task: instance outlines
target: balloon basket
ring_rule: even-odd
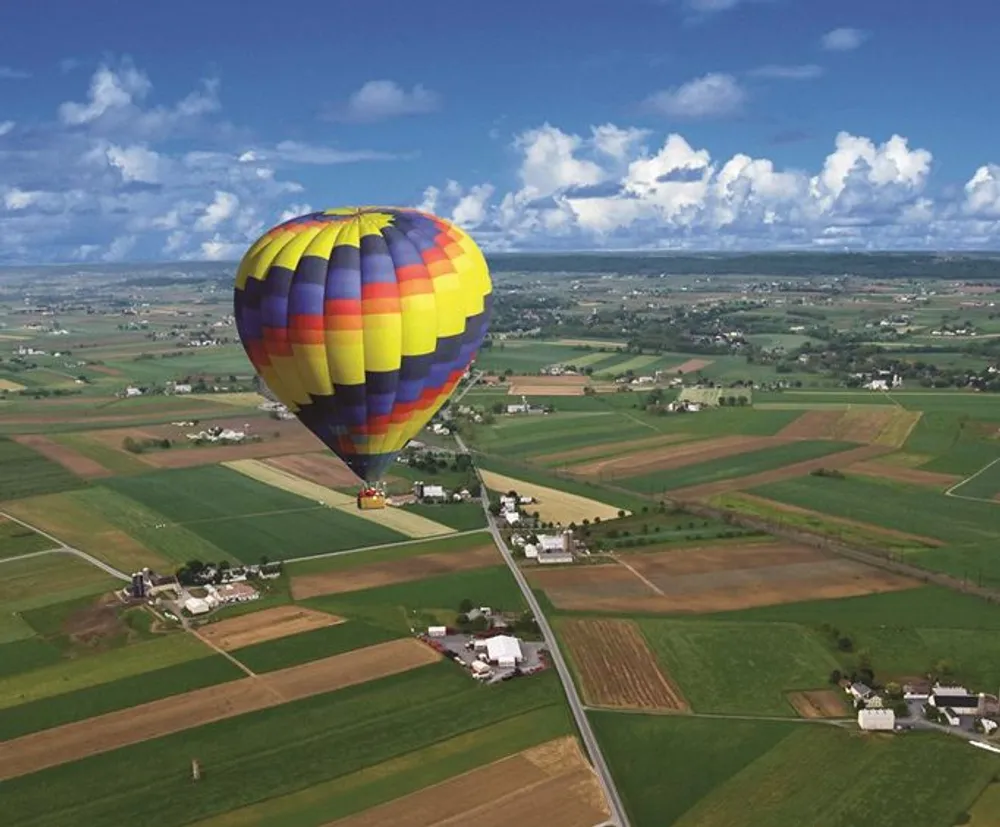
[[[362,510],[368,510],[386,508],[386,502],[385,493],[380,487],[372,486],[366,486],[358,492],[357,501],[358,508]]]

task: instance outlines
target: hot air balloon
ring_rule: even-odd
[[[490,318],[492,287],[487,265],[477,243],[452,223],[419,210],[389,207],[337,208],[299,216],[270,229],[249,248],[239,265],[235,286],[235,321],[241,341],[259,377],[275,396],[364,482],[358,507],[382,506],[380,480],[407,443],[416,436],[450,396],[483,341]]]

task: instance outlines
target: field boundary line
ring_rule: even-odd
[[[5,511],[0,511],[0,516],[17,523],[33,531],[59,546],[59,550],[73,554],[94,566],[117,578],[127,582],[131,582],[131,577],[123,572],[87,553],[69,545],[53,535]]]
[[[66,549],[59,546],[58,548],[48,549],[24,554],[11,557],[0,558],[0,564],[28,559],[39,556],[57,553],[68,553]]]
[[[631,565],[618,557],[617,555],[611,554],[610,556],[620,565],[624,567],[659,596],[666,597],[666,594],[654,583],[643,575]]]
[[[997,504],[997,500],[958,494],[953,493],[958,489],[979,476],[1000,462],[1000,456],[987,464],[970,476],[960,481],[945,491],[944,495],[950,497],[993,504]]]
[[[483,528],[471,529],[453,532],[446,535],[440,535],[424,538],[412,538],[404,540],[330,552],[322,552],[317,554],[285,559],[279,562],[286,564],[304,562],[319,559],[354,554],[387,548],[433,542],[434,540],[447,539],[479,533],[488,534],[490,530],[484,526]]]

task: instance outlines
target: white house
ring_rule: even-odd
[[[534,544],[529,543],[524,545],[525,557],[529,559],[537,559],[539,556],[539,551],[538,547]]]
[[[441,485],[422,485],[420,491],[421,500],[444,501],[448,499],[448,494]]]
[[[519,639],[506,635],[498,635],[493,637],[475,641],[474,647],[478,651],[486,651],[489,662],[494,663],[500,668],[512,668],[524,660]]]
[[[874,694],[872,689],[865,684],[856,682],[850,685],[847,690],[856,700],[866,700]]]
[[[430,626],[428,629],[428,637],[444,637],[447,633],[447,628],[444,626]]]
[[[867,731],[892,731],[895,726],[895,712],[891,709],[879,709],[867,708],[858,711],[858,724],[861,729]]]
[[[200,598],[193,597],[186,600],[183,607],[192,615],[201,615],[209,612],[211,607],[208,601]]]
[[[509,525],[517,525],[520,521],[520,516],[519,512],[515,511],[504,511],[503,514],[504,518]]]

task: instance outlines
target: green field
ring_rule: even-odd
[[[797,724],[703,719],[680,716],[645,715],[593,711],[588,713],[634,827],[669,827],[700,800],[773,748],[796,729]],[[787,827],[806,827],[807,822]]]
[[[625,715],[603,712],[590,714],[635,827],[856,827],[876,812],[878,827],[949,827],[967,809],[1000,768],[1000,757],[970,748],[959,739],[930,734],[912,734],[901,737],[872,737],[820,725],[697,719],[674,716]],[[934,766],[940,770],[914,785],[913,767]],[[682,761],[662,761],[656,756],[684,756]]]
[[[1000,768],[1000,757],[969,748],[959,739],[933,734],[912,734],[902,738],[865,736],[815,725],[798,729],[739,774],[730,778],[676,822],[677,827],[836,827],[855,827],[867,814],[876,813],[879,827],[942,827],[954,825]],[[913,767],[935,766],[937,771],[917,785],[912,783]]]
[[[470,771],[520,751],[570,733],[572,726],[565,711],[557,706],[548,706],[471,732],[390,760],[371,768],[358,771],[289,795],[279,797],[220,816],[197,822],[193,827],[238,827],[249,823],[259,827],[312,827],[362,811]]]
[[[177,664],[206,657],[206,646],[191,635],[174,634],[83,658],[59,662],[39,669],[25,672],[0,680],[0,709],[61,695]]]
[[[18,560],[11,560],[0,565],[0,614],[7,615],[24,611],[89,595],[96,595],[120,585],[120,581],[75,556],[63,553],[56,553]]]
[[[7,439],[0,438],[0,468],[4,469],[0,475],[0,501],[34,496],[39,494],[52,493],[69,490],[83,486],[85,483],[61,466],[29,448]]]
[[[300,575],[352,568],[371,564],[391,561],[424,554],[459,552],[487,545],[492,545],[493,541],[489,532],[483,531],[457,536],[451,536],[352,553],[317,558],[289,564],[286,570],[289,575]]]
[[[89,458],[116,474],[128,474],[149,472],[150,466],[129,453],[115,449],[82,434],[68,433],[53,436],[53,441],[65,446],[84,456]]]
[[[210,467],[173,470],[110,480],[106,484],[109,488],[163,515],[166,520],[196,534],[224,552],[244,562],[258,562],[262,556],[279,559],[406,540],[404,536],[373,522],[359,518],[347,512],[320,506],[304,498],[264,484],[224,467]]]
[[[499,418],[497,425],[476,430],[475,441],[478,448],[511,457],[541,455],[610,442],[656,436],[657,430],[643,418],[628,416],[624,413],[609,409],[596,411],[558,412],[545,417],[522,417]]]
[[[229,660],[218,654],[204,657],[122,678],[70,692],[43,698],[0,709],[0,740],[16,738],[33,732],[58,726],[229,681],[246,677],[244,672]]]
[[[768,484],[752,491],[760,496],[833,515],[858,520],[875,525],[938,539],[946,543],[945,547],[914,552],[913,561],[920,565],[991,584],[1000,584],[1000,560],[995,553],[1000,504],[959,499],[923,487],[889,483],[854,476],[838,479],[805,476],[799,478]]]
[[[235,657],[253,671],[259,674],[286,668],[383,642],[401,636],[388,630],[357,621],[349,621],[329,627],[320,628],[241,648],[235,652]]]
[[[15,557],[39,551],[56,548],[57,544],[47,539],[31,529],[15,521],[0,518],[0,559]]]
[[[654,651],[696,712],[709,712],[791,716],[795,713],[784,695],[789,691],[825,688],[831,671],[839,665],[815,635],[806,629],[792,624],[642,619],[639,625]]]
[[[489,606],[497,610],[518,611],[524,608],[523,598],[513,577],[504,565],[494,567],[439,575],[416,581],[401,583],[353,592],[309,599],[304,604],[333,614],[360,619],[393,633],[409,634],[411,627],[420,628],[439,623],[453,624],[461,602],[467,598],[477,605]]]
[[[453,503],[439,505],[429,504],[414,504],[405,506],[403,510],[418,514],[428,519],[459,531],[466,531],[484,528],[486,522],[482,507],[478,501],[473,502]]]
[[[990,464],[984,464],[981,469],[972,477],[962,484],[951,489],[955,495],[964,498],[977,498],[996,502],[998,510],[1000,507],[1000,459],[999,455],[996,460],[990,460]],[[997,450],[1000,454],[1000,445]]]
[[[729,479],[733,479],[780,468],[795,463],[830,455],[857,446],[831,441],[798,441],[761,450],[720,458],[697,464],[620,479],[616,478],[616,483],[635,491],[650,494]]]
[[[947,664],[950,677],[988,692],[1000,682],[1000,608],[979,598],[964,595],[938,587],[927,586],[912,590],[831,600],[785,604],[712,615],[705,618],[743,624],[768,622],[782,624],[796,623],[812,629],[846,670],[854,669],[858,661],[857,651],[868,651],[877,680],[899,679],[935,672],[940,665]],[[836,628],[838,636],[847,636],[853,641],[853,652],[836,651],[831,635],[824,627]]]
[[[554,675],[546,674],[497,686],[485,692],[452,664],[443,663],[239,717],[239,738],[231,738],[233,722],[226,720],[3,782],[5,811],[18,814],[16,824],[30,824],[34,827],[119,827],[125,821],[175,827],[331,781],[433,745],[550,706],[562,713],[562,732],[568,726]],[[189,773],[190,755],[197,755],[211,783],[191,785]],[[184,807],[163,807],[164,800],[183,799]],[[513,738],[506,752],[523,744],[523,736]],[[349,749],[331,749],[332,744],[351,744]],[[547,732],[559,732],[561,727],[549,726]]]

